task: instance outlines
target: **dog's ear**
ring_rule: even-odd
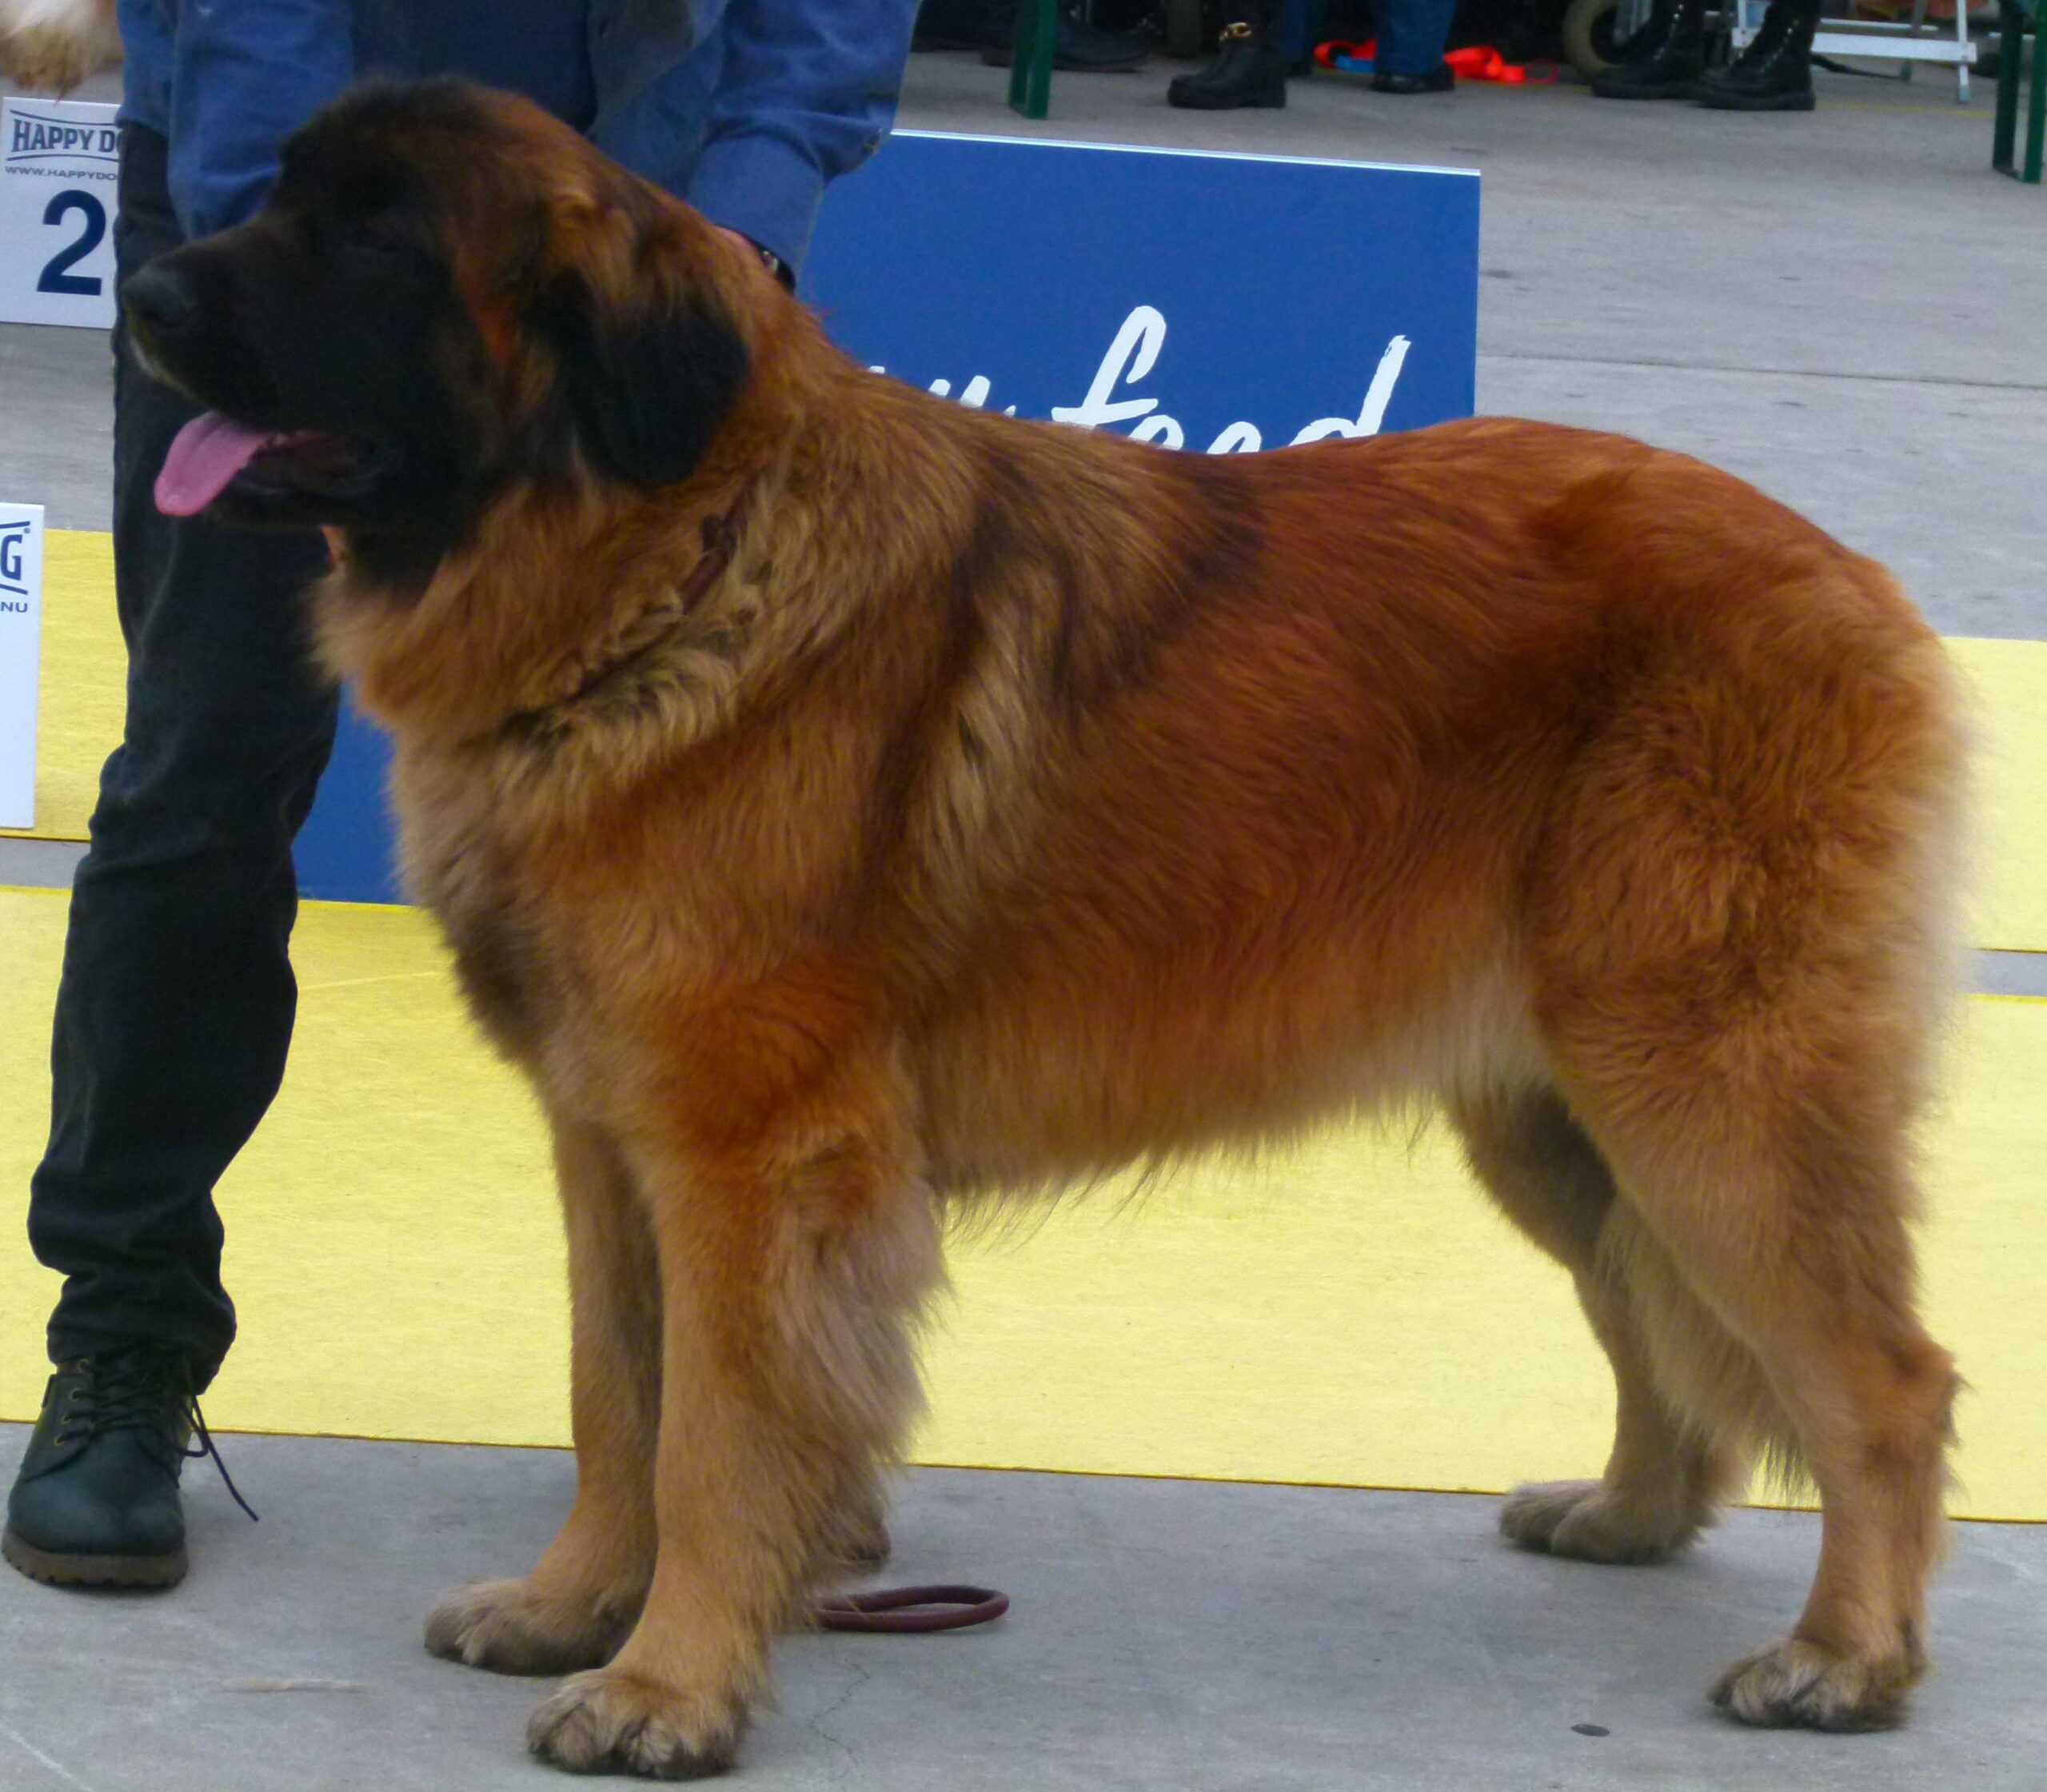
[[[676,484],[688,477],[701,460],[746,383],[752,363],[747,345],[732,321],[701,294],[684,289],[623,308],[597,292],[579,272],[565,269],[549,280],[534,321],[555,350],[562,425],[573,430],[588,459],[605,474],[628,483],[651,487]]]

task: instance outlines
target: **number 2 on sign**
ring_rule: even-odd
[[[99,277],[71,274],[68,270],[97,248],[106,233],[106,217],[104,204],[97,195],[79,188],[57,194],[43,212],[45,225],[58,225],[72,213],[82,213],[85,222],[80,234],[46,263],[37,284],[38,292],[88,297],[99,297],[104,284]]]

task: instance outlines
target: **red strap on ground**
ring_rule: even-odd
[[[1443,59],[1460,78],[1514,85],[1554,83],[1560,71],[1554,63],[1538,62],[1526,65],[1510,64],[1498,49],[1490,46],[1474,46],[1447,52]]]
[[[1325,68],[1335,69],[1343,66],[1346,62],[1371,62],[1376,54],[1376,38],[1359,42],[1333,40],[1317,46],[1313,53],[1315,62]]]
[[[900,1587],[840,1596],[819,1602],[813,1609],[814,1622],[820,1628],[839,1631],[904,1634],[931,1633],[980,1625],[999,1618],[1009,1609],[1008,1596],[996,1590],[970,1586],[944,1584]]]
[[[1443,59],[1459,78],[1512,85],[1545,85],[1556,82],[1561,72],[1557,64],[1544,61],[1519,66],[1509,62],[1494,46],[1474,46],[1446,52]],[[1359,42],[1334,40],[1318,45],[1313,52],[1315,62],[1325,68],[1347,72],[1364,72],[1374,63],[1376,54],[1376,39]]]

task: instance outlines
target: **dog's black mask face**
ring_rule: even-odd
[[[160,257],[128,281],[121,296],[128,334],[142,366],[189,395],[208,413],[178,438],[157,489],[163,509],[241,522],[333,525],[406,547],[408,557],[437,560],[477,501],[493,369],[469,314],[455,289],[421,175],[369,144],[303,136],[292,142],[271,204],[249,223]]]
[[[556,240],[563,190],[576,193],[583,229],[593,215],[629,237],[652,218],[645,194],[536,109],[456,82],[364,89],[341,100],[291,139],[270,203],[251,222],[163,255],[131,277],[121,294],[126,331],[140,364],[205,409],[172,448],[157,489],[162,509],[238,523],[333,526],[347,533],[353,558],[373,573],[423,576],[469,536],[485,503],[512,480],[569,477],[577,468],[633,485],[668,485],[688,477],[747,378],[748,353],[730,322],[694,299],[678,303],[675,220],[667,220],[660,251],[640,245],[622,259],[639,272],[604,295]]]

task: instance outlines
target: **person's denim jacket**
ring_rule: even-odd
[[[800,263],[826,182],[856,166],[876,148],[893,121],[916,0],[119,0],[128,62],[123,119],[155,129],[169,138],[171,202],[187,234],[198,236],[239,222],[258,207],[275,177],[280,146],[293,129],[361,74],[461,74],[526,94],[589,135],[600,147],[795,266]]]

